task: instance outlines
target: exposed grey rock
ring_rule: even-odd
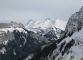
[[[0,44],[1,44],[5,41],[10,40],[14,40],[14,36],[13,32],[7,32],[7,33],[3,31],[0,35]],[[1,32],[1,31],[0,30],[0,32]]]
[[[17,23],[12,21],[9,23],[0,23],[0,28],[10,28],[12,27],[17,28],[15,27],[21,28],[25,28],[23,24],[19,23]]]
[[[83,5],[80,10],[77,12],[73,14],[72,15],[69,19],[68,23],[67,23],[65,31],[67,36],[68,35],[74,33],[75,31],[79,31],[83,26]]]

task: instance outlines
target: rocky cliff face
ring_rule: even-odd
[[[17,28],[25,28],[23,24],[19,23],[17,23],[12,21],[9,23],[0,23],[0,44],[2,44],[4,40],[5,41],[6,41],[10,39],[13,40],[14,38],[13,30],[15,30]]]
[[[5,40],[5,42],[10,39],[13,40],[14,38],[14,34],[11,32],[7,32],[7,33],[3,31],[0,31],[0,44],[4,43]]]
[[[70,35],[76,31],[79,31],[83,26],[83,5],[82,7],[79,11],[75,13],[70,17],[65,30],[66,34],[66,35]]]
[[[34,51],[36,51],[36,49],[40,49],[41,46],[45,44],[49,43],[49,39],[48,41],[45,37],[35,33],[27,30],[22,26],[19,26],[21,25],[13,22],[11,24],[13,25],[9,25],[11,23],[7,23],[4,24],[3,22],[4,27],[3,25],[0,29],[0,60],[13,60],[17,58],[30,53]],[[10,26],[5,26],[5,25],[6,24],[8,25]],[[1,24],[2,26],[2,23]]]

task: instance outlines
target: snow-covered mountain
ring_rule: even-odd
[[[75,13],[70,17],[66,27],[64,36],[59,39],[58,41],[43,47],[43,49],[41,49],[38,53],[34,54],[28,56],[27,59],[24,59],[26,60],[30,59],[28,60],[83,60],[83,5],[82,7],[79,11]]]
[[[55,41],[55,40],[60,38],[61,35],[63,35],[65,27],[66,27],[66,22],[63,21],[57,18],[55,20],[51,20],[50,18],[45,19],[47,20],[42,21],[38,20],[34,21],[35,20],[29,20],[25,27],[30,31],[32,31],[39,34],[44,36],[50,40],[51,41]]]
[[[65,30],[67,36],[68,35],[74,33],[76,31],[78,31],[82,28],[83,24],[83,6],[79,11],[75,13],[70,17]]]
[[[66,26],[66,22],[63,21],[57,18],[55,20],[51,20],[50,18],[45,19],[47,20],[42,21],[38,20],[34,21],[35,20],[29,20],[27,24],[26,23],[26,28],[30,29],[35,28],[44,29],[51,28],[55,28],[55,27],[60,29],[63,30],[64,30]]]
[[[65,33],[67,37],[60,42],[57,46],[58,48],[53,51],[51,55],[52,56],[47,55],[49,56],[48,59],[49,60],[51,59],[55,60],[54,59],[56,60],[57,59],[66,59],[73,60],[71,59],[82,60],[83,58],[83,5],[82,8],[77,12],[71,15],[73,16],[70,17],[65,30],[66,33]],[[55,58],[53,59],[53,56],[55,56]],[[58,53],[57,55],[55,54]],[[57,52],[57,50],[58,50],[58,51]]]

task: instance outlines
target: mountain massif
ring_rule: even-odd
[[[0,60],[13,60],[17,58],[30,53],[34,51],[36,51],[36,49],[38,49],[43,45],[49,43],[49,40],[43,36],[42,36],[31,31],[29,31],[25,28],[23,24],[14,22],[9,22],[11,23],[1,23],[0,26]]]
[[[79,60],[83,60],[83,6],[79,11],[73,14],[72,15],[69,19],[67,24],[61,20],[57,18],[58,19],[52,20],[48,18],[44,21],[42,21],[36,20],[38,21],[29,20],[27,24],[24,27],[24,25],[20,23],[14,22],[13,21],[9,23],[0,23],[0,60],[74,60],[72,59]]]
[[[37,20],[35,22],[34,20],[29,20],[25,27],[30,31],[32,31],[38,34],[42,35],[47,38],[49,41],[53,42],[58,39],[64,34],[64,30],[66,26],[66,22],[63,21],[57,18],[55,20],[52,20],[50,18],[47,18],[46,20],[43,21]],[[63,23],[63,24],[62,23]],[[62,25],[61,25],[62,24]]]
[[[73,14],[72,15],[69,19],[65,29],[65,32],[63,36],[59,39],[58,40],[58,41],[53,43],[46,46],[38,52],[36,54],[32,54],[28,55],[26,59],[24,60],[83,60],[83,5],[82,8],[77,12]]]
[[[45,19],[47,20],[43,22],[40,24],[44,23],[43,25],[45,26],[41,26],[37,25],[39,22],[37,21],[34,23],[35,25],[32,26],[36,26],[32,28],[32,27],[31,25],[29,29],[29,25],[33,24],[31,23],[29,22],[31,21],[28,22],[26,26],[25,26],[21,23],[14,22],[12,21],[9,23],[0,23],[0,60],[14,60],[18,58],[19,57],[30,54],[34,52],[34,53],[40,50],[41,50],[41,46],[43,48],[45,46],[57,41],[58,38],[60,38],[60,36],[64,34],[64,30],[58,28],[54,26],[53,28],[54,23],[52,26],[53,21],[49,20],[51,19]],[[59,21],[60,24],[60,20],[58,19],[56,20]],[[61,27],[63,28],[66,26]],[[51,26],[51,27],[48,26],[52,25]],[[64,24],[65,26],[65,21]],[[43,28],[38,28],[41,27]],[[61,22],[63,22],[62,20]],[[56,23],[57,25],[57,22]],[[48,25],[45,25],[46,24]],[[40,27],[37,27],[38,26]],[[45,27],[46,26],[48,27]]]

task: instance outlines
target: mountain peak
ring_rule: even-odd
[[[56,28],[60,28],[60,29],[64,30],[66,26],[66,22],[63,21],[58,18],[56,18],[55,22],[55,26]]]
[[[45,21],[36,20],[35,22],[34,20],[29,21],[29,23],[26,26],[29,29],[29,28],[41,28],[41,29],[52,28],[54,27],[64,30],[66,25],[66,22],[63,21],[57,18],[56,20],[51,20],[50,18],[47,18]],[[63,23],[63,24],[62,23]],[[62,24],[62,25],[61,24]]]
[[[83,11],[83,5],[80,10],[81,11]]]
[[[65,30],[67,31],[65,31],[67,35],[75,32],[76,31],[77,31],[82,28],[83,24],[83,5],[82,8],[77,12],[71,15],[73,16],[70,17]]]
[[[46,18],[46,20],[52,20],[50,18]]]

